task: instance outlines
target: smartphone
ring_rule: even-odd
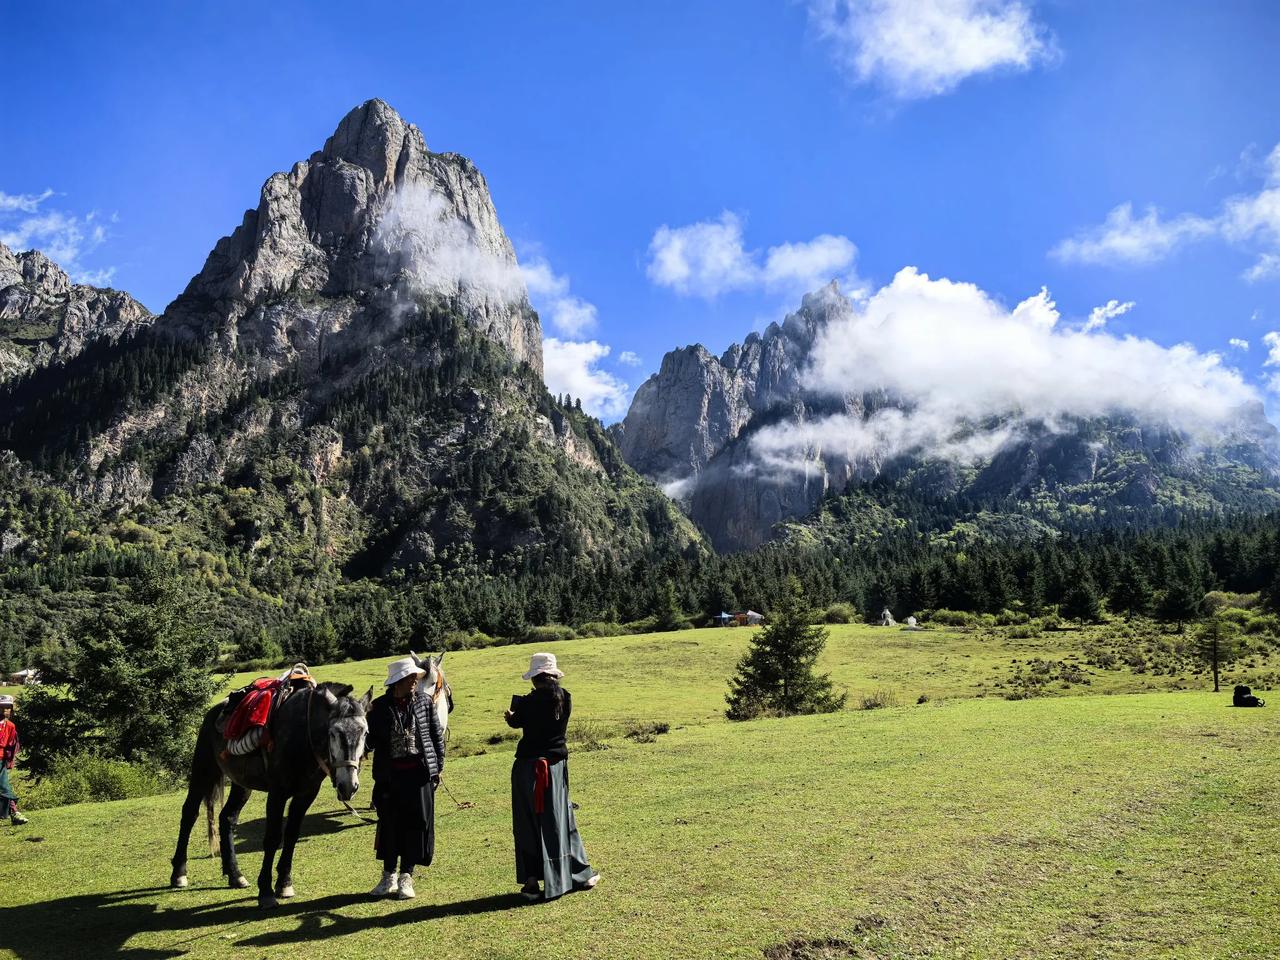
[[[513,713],[518,711],[521,702],[523,698],[521,695],[513,695],[511,699],[509,708]]]

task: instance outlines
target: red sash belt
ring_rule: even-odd
[[[534,768],[535,775],[534,798],[534,813],[543,814],[545,807],[545,795],[549,785],[549,765],[546,758],[537,758]]]

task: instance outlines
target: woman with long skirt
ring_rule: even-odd
[[[374,701],[369,712],[367,746],[373,754],[373,799],[378,819],[374,850],[383,867],[382,879],[370,894],[406,900],[415,898],[413,870],[417,865],[430,866],[434,852],[434,797],[444,760],[443,734],[430,695],[418,689],[418,680],[426,673],[411,656],[390,663],[385,686],[389,691]]]
[[[566,731],[571,709],[571,696],[559,683],[563,675],[553,654],[536,653],[523,679],[532,681],[533,691],[523,696],[514,696],[504,716],[509,726],[523,730],[512,769],[512,805],[517,881],[526,900],[554,899],[568,892],[594,888],[600,876],[589,864],[578,830],[569,792]]]

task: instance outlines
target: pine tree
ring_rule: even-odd
[[[1152,610],[1154,594],[1150,583],[1133,560],[1129,558],[1124,561],[1117,579],[1111,591],[1110,598],[1113,611],[1126,613],[1130,615],[1146,615]]]
[[[674,583],[669,578],[657,592],[657,601],[655,605],[655,624],[654,629],[658,631],[672,631],[684,629],[689,625],[681,609],[678,601]]]
[[[1211,666],[1214,684],[1214,692],[1220,692],[1219,675],[1220,667],[1229,663],[1240,657],[1246,649],[1235,624],[1219,617],[1214,617],[1200,626],[1196,633],[1194,648],[1199,658]]]
[[[1093,579],[1087,574],[1082,572],[1077,578],[1075,583],[1068,589],[1060,607],[1060,613],[1063,617],[1081,622],[1098,622],[1102,617],[1099,593]]]
[[[753,637],[748,653],[739,662],[736,675],[730,679],[726,716],[733,720],[743,720],[769,713],[785,715],[832,712],[844,706],[847,694],[835,692],[828,674],[815,674],[814,667],[827,639],[827,629],[809,624],[810,610],[799,581],[794,576],[788,577],[782,598],[770,612],[769,623]]]
[[[1183,632],[1187,622],[1197,619],[1201,612],[1203,603],[1203,591],[1199,590],[1188,580],[1176,576],[1170,583],[1157,604],[1156,613],[1162,621],[1176,624],[1179,633]]]

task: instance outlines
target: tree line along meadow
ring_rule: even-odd
[[[1098,533],[1025,544],[971,543],[962,548],[901,530],[870,544],[843,548],[773,544],[746,554],[656,553],[625,568],[568,555],[542,569],[499,572],[463,565],[427,582],[390,578],[298,584],[274,598],[222,586],[184,566],[181,554],[145,541],[66,552],[47,566],[10,564],[0,569],[0,632],[6,669],[37,666],[46,682],[21,693],[26,776],[75,781],[47,792],[48,800],[123,796],[165,789],[185,763],[194,717],[234,669],[269,671],[296,659],[319,665],[437,648],[448,650],[678,630],[705,625],[717,614],[751,606],[774,620],[773,642],[795,644],[803,666],[813,667],[824,638],[811,625],[872,622],[884,608],[941,629],[1001,631],[1007,639],[1029,638],[1094,623],[1111,623],[1149,638],[1159,633],[1176,670],[1188,663],[1222,665],[1280,643],[1280,517],[1188,522],[1176,529]],[[843,697],[814,673],[802,678],[806,693],[770,697],[767,686],[778,683],[765,659],[743,660],[727,706],[731,720],[843,707]],[[1031,664],[1003,693],[1010,698],[1047,691]],[[1081,650],[1105,666],[1118,655],[1098,648],[1088,631],[1080,633]],[[1045,676],[1069,684],[1072,667],[1062,662]]]

